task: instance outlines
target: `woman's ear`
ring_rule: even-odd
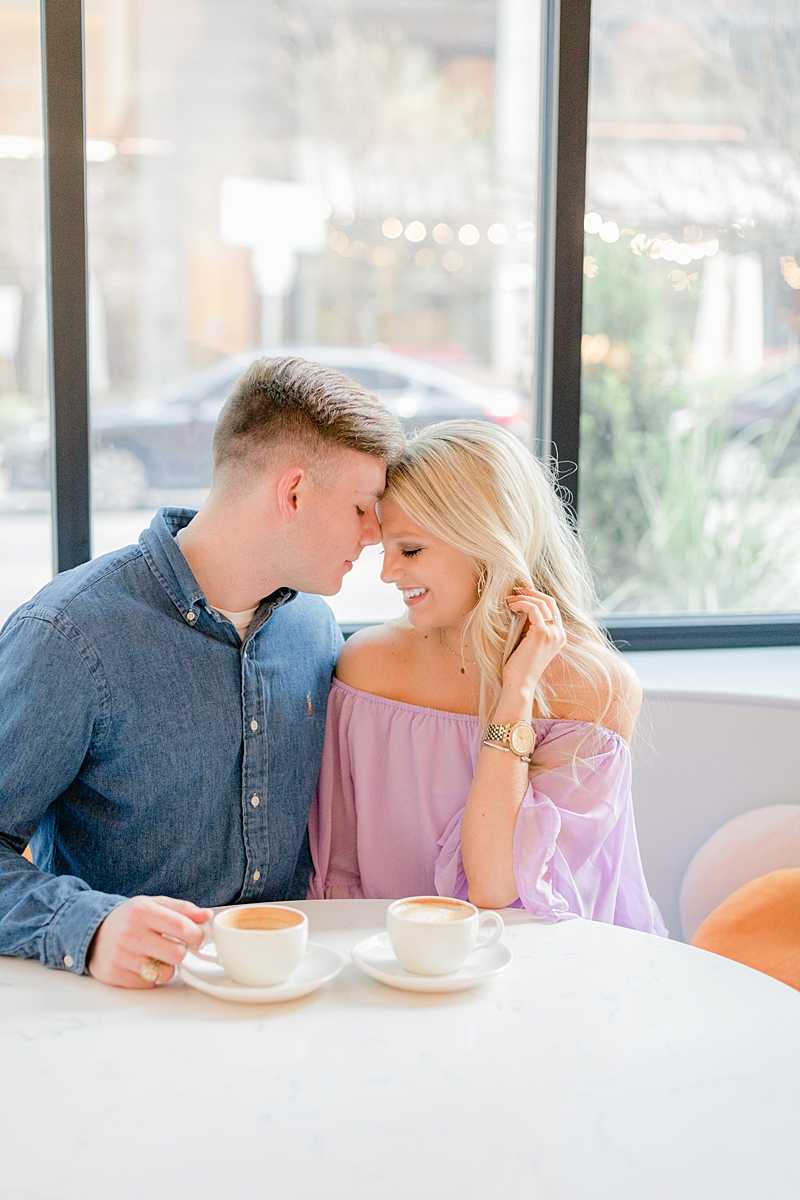
[[[477,592],[479,599],[482,594],[486,585],[488,574],[487,568],[484,564],[480,564],[478,568],[478,577],[476,583]]]

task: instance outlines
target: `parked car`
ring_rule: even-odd
[[[92,485],[95,508],[133,508],[145,504],[148,489],[204,488],[211,484],[211,441],[214,424],[235,380],[252,361],[264,354],[296,355],[339,370],[374,393],[401,421],[406,430],[446,419],[468,417],[501,423],[523,437],[527,428],[524,402],[516,392],[475,384],[437,366],[383,350],[342,347],[285,347],[277,351],[256,350],[227,358],[153,399],[92,411]],[[42,490],[50,487],[46,426],[40,424],[7,438],[3,466],[10,488]]]
[[[737,432],[765,418],[788,419],[795,413],[800,402],[800,366],[795,366],[789,370],[751,387],[735,396],[731,402],[730,417],[732,429]]]
[[[800,366],[796,366],[770,379],[759,383],[736,395],[731,402],[728,418],[731,433],[740,434],[746,430],[754,445],[759,445],[765,437],[770,436],[768,444],[771,456],[778,455],[772,469],[784,469],[800,460]]]

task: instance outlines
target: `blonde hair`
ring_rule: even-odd
[[[562,653],[573,673],[606,693],[608,702],[595,718],[599,725],[613,701],[614,685],[607,661],[612,648],[592,615],[595,598],[593,579],[582,547],[566,516],[553,476],[517,439],[500,427],[486,422],[458,419],[426,427],[409,439],[403,459],[389,470],[386,493],[419,525],[469,557],[477,568],[479,597],[462,630],[462,644],[468,638],[480,671],[480,717],[487,724],[500,698],[503,666],[520,642],[526,619],[510,611],[506,602],[515,586],[531,587],[554,598],[560,611],[568,641]],[[534,697],[538,713],[548,717],[555,696],[547,685],[540,682]]]

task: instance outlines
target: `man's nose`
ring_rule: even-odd
[[[362,526],[361,536],[359,540],[361,546],[373,545],[381,542],[381,530],[377,515],[374,511],[372,513],[366,514]]]

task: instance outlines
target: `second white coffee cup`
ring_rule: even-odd
[[[197,953],[202,958],[213,961],[214,955],[205,952],[212,944],[216,949],[216,957],[233,981],[248,986],[271,986],[286,982],[298,966],[306,948],[308,936],[308,918],[302,911],[284,905],[264,904],[247,904],[226,909],[216,915],[205,927],[205,941]]]
[[[444,975],[458,971],[473,950],[487,948],[495,943],[503,933],[504,925],[500,915],[492,911],[481,911],[468,902],[445,897],[418,896],[396,900],[387,909],[387,930],[392,948],[397,959],[406,970],[419,975]]]

